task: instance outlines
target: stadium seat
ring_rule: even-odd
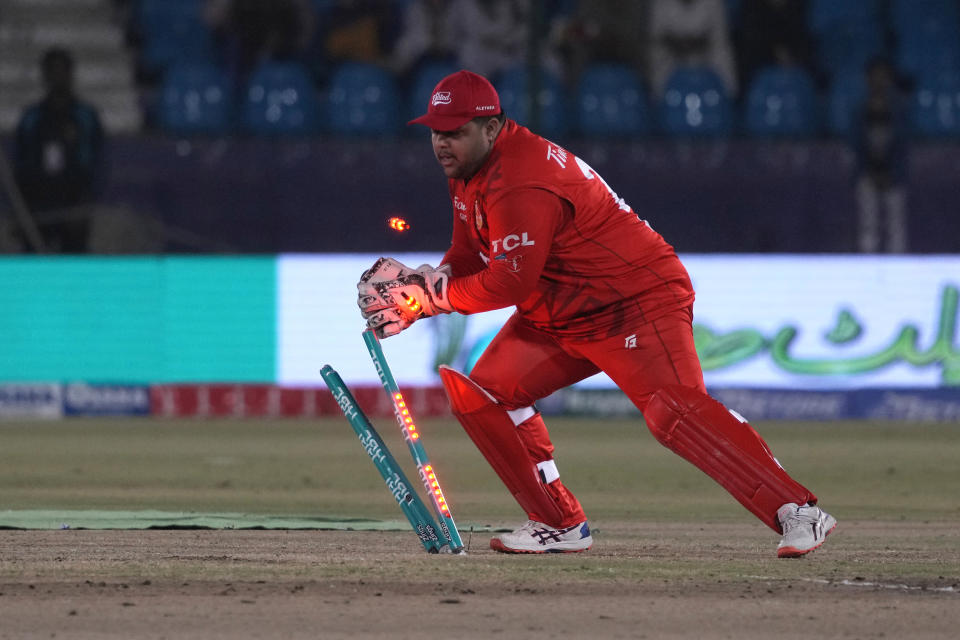
[[[446,76],[459,70],[458,65],[453,61],[433,61],[420,66],[413,72],[407,94],[407,109],[405,122],[418,117],[424,113],[431,98],[432,92],[437,83]]]
[[[233,96],[229,80],[223,71],[210,64],[181,65],[168,70],[163,79],[158,107],[158,123],[165,132],[181,135],[220,135],[229,131],[233,123]]]
[[[745,104],[744,127],[747,134],[756,137],[774,137],[807,136],[816,134],[818,122],[816,94],[812,79],[808,73],[799,68],[774,66],[762,69],[757,73],[749,85]]]
[[[257,135],[301,135],[315,133],[319,127],[320,105],[316,89],[308,72],[301,64],[292,62],[264,62],[250,75],[242,102],[242,125],[245,132]]]
[[[348,62],[340,64],[334,71],[329,82],[326,123],[332,133],[344,135],[395,135],[400,127],[400,100],[394,76],[383,68],[368,63]]]
[[[915,78],[932,71],[936,73],[944,69],[957,69],[960,65],[960,26],[953,20],[931,16],[923,19],[918,18],[899,26],[895,31],[896,43],[896,66],[903,72]]]
[[[135,28],[139,31],[160,24],[160,17],[174,13],[185,13],[193,15],[200,19],[206,0],[132,0],[131,5],[131,19]]]
[[[628,66],[613,64],[594,64],[585,69],[577,85],[575,96],[576,121],[580,133],[593,136],[636,136],[648,132],[650,126],[646,92],[638,76]]]
[[[879,0],[810,0],[808,12],[808,29],[815,35],[820,35],[837,28],[869,22],[879,22],[881,12]]]
[[[932,18],[939,21],[957,23],[960,19],[960,8],[954,0],[889,0],[889,18],[890,24],[896,36],[904,29],[909,30],[918,23],[924,22]]]
[[[535,97],[535,102],[539,112],[539,119],[535,126],[536,133],[547,136],[555,136],[565,134],[569,128],[567,109],[566,92],[559,78],[545,69],[538,74],[540,85]],[[512,118],[522,125],[533,125],[531,105],[534,101],[529,98],[529,75],[526,66],[516,66],[504,71],[495,78],[493,83],[499,94],[502,107],[508,118]]]
[[[855,66],[863,66],[870,60],[886,52],[884,29],[878,21],[866,21],[860,23],[838,26],[827,30],[816,38],[815,59],[820,69],[831,78],[839,71]]]
[[[938,75],[930,74],[921,77],[913,97],[911,117],[914,132],[921,136],[935,138],[960,138],[960,74],[953,72],[945,72]]]
[[[839,71],[834,74],[829,88],[827,110],[827,117],[826,127],[829,133],[836,136],[847,136],[852,133],[856,118],[866,95],[866,85],[865,70],[862,65],[852,65]]]
[[[140,65],[147,73],[161,73],[171,66],[182,63],[194,63],[212,61],[214,54],[213,36],[202,20],[202,2],[195,0],[142,0],[135,10],[134,23],[141,40],[139,54]]]
[[[666,134],[676,136],[697,136],[712,137],[730,135],[732,127],[732,109],[730,100],[722,80],[717,73],[708,68],[698,67],[687,67],[676,70],[665,83],[663,95],[659,103],[661,127]]]

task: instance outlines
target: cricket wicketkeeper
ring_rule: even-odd
[[[472,314],[516,305],[516,310],[467,376],[445,366],[439,371],[456,417],[530,518],[515,531],[492,538],[491,548],[508,553],[576,552],[589,549],[593,541],[585,514],[575,495],[561,482],[548,432],[535,401],[603,370],[642,412],[656,440],[704,471],[781,537],[779,557],[801,556],[820,546],[838,523],[816,505],[818,497],[789,476],[748,422],[707,395],[692,333],[694,291],[686,270],[669,244],[629,207],[589,165],[568,151],[504,117],[495,88],[483,77],[465,70],[446,76],[434,89],[426,114],[410,122],[430,127],[434,153],[448,179],[453,208],[453,240],[439,267],[409,268],[391,259],[381,259],[360,278],[358,302],[364,317],[380,338],[397,334],[422,317],[453,312]]]

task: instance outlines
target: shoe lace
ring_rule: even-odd
[[[537,528],[540,523],[529,519],[526,523],[517,529],[517,532],[533,532]]]
[[[785,536],[795,529],[800,525],[800,521],[796,516],[796,514],[791,514],[791,516],[784,519],[781,523],[782,532]]]
[[[818,522],[818,516],[817,512],[811,509],[801,507],[792,513],[781,523],[783,532],[785,534],[792,530],[802,526],[809,526]]]

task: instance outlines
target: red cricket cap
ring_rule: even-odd
[[[408,124],[421,124],[438,131],[454,131],[477,116],[498,115],[501,111],[499,97],[494,87],[485,77],[469,71],[462,70],[444,77],[435,87],[430,100],[426,114],[408,122]]]

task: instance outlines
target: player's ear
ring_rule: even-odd
[[[496,117],[491,117],[484,122],[484,133],[490,142],[492,143],[497,136],[503,124],[502,120]]]

